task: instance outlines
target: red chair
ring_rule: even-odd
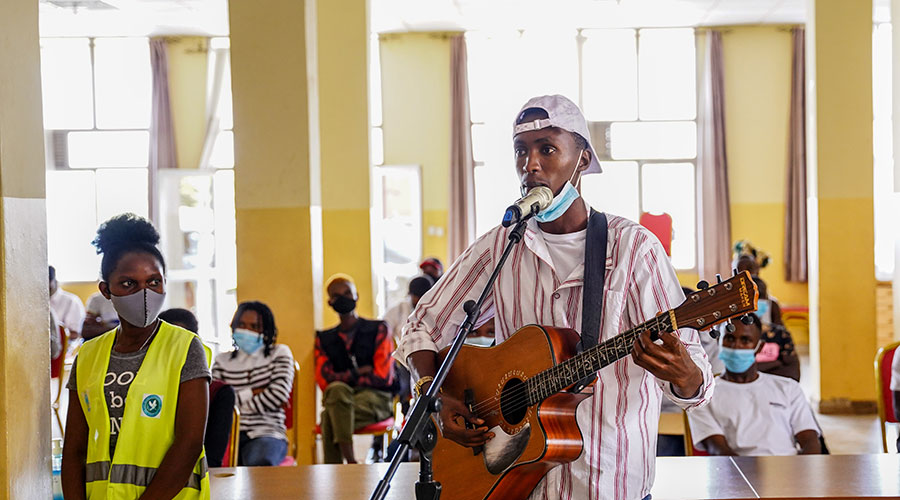
[[[877,400],[883,448],[884,453],[889,453],[887,440],[886,423],[898,423],[898,419],[893,406],[893,396],[890,386],[892,371],[892,364],[894,356],[900,342],[895,342],[879,349],[877,352],[874,364],[876,385],[878,396]]]
[[[299,409],[297,405],[294,405],[294,401],[299,399],[299,392],[298,383],[300,371],[300,365],[295,360],[294,365],[294,374],[291,392],[288,400],[283,406],[285,413],[285,425],[289,440],[289,449],[287,454],[279,466],[293,466],[298,464],[299,456],[298,450],[299,448]]]
[[[684,428],[684,435],[686,456],[709,456],[708,452],[695,448],[693,441],[689,421],[688,413],[683,410]]]
[[[238,463],[240,422],[240,412],[238,407],[234,405],[233,412],[232,423],[229,437],[229,441],[225,451],[222,463],[222,467],[237,467]]]
[[[65,382],[64,371],[66,356],[68,347],[69,331],[63,326],[58,324],[58,335],[60,336],[61,344],[60,354],[55,358],[51,360],[51,378],[56,378],[58,381],[58,387],[57,394],[51,405],[52,410],[54,414],[60,429],[60,434],[64,439],[64,434],[65,428],[62,421],[60,412],[61,402],[61,395],[65,389]]]

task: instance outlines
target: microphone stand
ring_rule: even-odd
[[[467,317],[460,326],[446,356],[425,393],[418,398],[397,439],[400,445],[396,451],[384,476],[379,482],[376,489],[371,495],[370,500],[384,500],[390,487],[390,483],[408,449],[412,446],[420,451],[420,467],[419,478],[415,487],[416,500],[439,500],[441,492],[441,484],[433,480],[432,461],[432,452],[436,444],[437,430],[431,418],[432,414],[438,413],[442,408],[439,392],[466,338],[473,328],[481,312],[481,308],[498,276],[501,269],[514,247],[522,240],[527,221],[539,211],[538,205],[534,204],[530,213],[520,218],[509,235],[507,245],[482,292],[477,301],[468,300],[462,305]]]

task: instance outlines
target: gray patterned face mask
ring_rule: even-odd
[[[146,327],[155,321],[162,309],[166,294],[160,294],[150,289],[144,288],[144,289],[126,296],[118,296],[110,295],[112,303],[117,313],[123,320],[132,325],[138,327]]]

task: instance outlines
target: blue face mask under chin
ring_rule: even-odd
[[[577,162],[576,167],[571,178],[565,183],[560,193],[554,196],[550,206],[534,216],[538,222],[544,223],[553,221],[561,217],[580,196],[577,190],[572,183],[572,179],[579,173]],[[583,153],[583,149],[578,156],[579,162]]]

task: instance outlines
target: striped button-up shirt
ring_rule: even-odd
[[[658,379],[638,365],[628,356],[599,371],[593,395],[578,405],[576,417],[584,438],[584,449],[577,461],[554,468],[535,488],[531,499],[642,499],[649,493],[654,480],[657,436],[660,407],[663,394],[682,408],[689,409],[704,405],[714,390],[713,375],[696,331],[682,328],[678,333],[684,346],[703,374],[702,390],[692,399],[681,399],[673,393],[671,384]],[[525,325],[538,324],[581,330],[583,278],[584,267],[581,263],[565,278],[556,275],[543,233],[532,218],[528,225],[523,241],[513,251],[501,272],[482,311],[494,311],[497,343],[504,341]],[[601,332],[601,342],[653,318],[659,312],[678,306],[685,299],[673,268],[660,243],[648,230],[629,220],[608,215],[609,230]],[[467,300],[477,298],[504,249],[510,229],[498,226],[477,240],[449,269],[439,282],[421,300],[406,324],[395,357],[404,363],[411,353],[422,350],[436,351],[449,345],[465,316],[461,305]]]

